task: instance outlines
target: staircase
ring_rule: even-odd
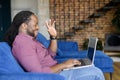
[[[76,31],[81,30],[85,28],[85,25],[92,23],[95,23],[95,18],[99,18],[103,17],[106,13],[120,4],[120,0],[115,0],[111,1],[109,3],[105,4],[106,5],[100,8],[95,10],[93,14],[89,15],[89,17],[88,18],[81,21],[80,22],[80,26],[76,26],[72,27],[73,31],[74,32],[65,32],[64,36],[65,34],[65,38],[67,36],[74,36]]]
[[[117,5],[118,6],[120,4],[120,0],[109,0],[109,1],[107,0],[107,3],[106,0],[104,0],[105,2],[101,2],[100,0],[96,1],[97,0],[93,0],[91,1],[95,1],[94,2],[92,6],[93,8],[91,11],[91,4],[90,6],[91,0],[89,0],[85,1],[83,0],[82,2],[86,3],[87,2],[89,7],[87,8],[89,8],[88,11],[86,11],[87,14],[85,14],[83,19],[79,18],[79,20],[77,19],[76,18],[77,15],[79,17],[81,12],[78,13],[80,14],[77,14],[75,8],[74,8],[76,5],[74,0],[54,0],[54,19],[56,19],[57,18],[59,23],[57,25],[58,31],[59,33],[58,37],[59,35],[59,40],[66,40],[67,37],[71,37],[75,35],[76,35],[76,33],[77,31],[85,29],[87,26],[88,25],[92,23],[95,23],[98,18],[101,18],[106,15],[106,13],[112,9],[115,9]],[[64,19],[63,23],[62,23],[63,28],[59,27],[59,25],[61,25],[60,21],[61,17],[60,19],[61,16],[63,20]],[[61,7],[61,3],[59,2],[63,1],[64,5],[62,5],[63,8],[64,6],[63,10],[59,10],[62,9],[59,7]],[[72,23],[72,27],[71,25],[71,16],[73,17],[74,15],[74,20],[72,22],[75,22],[73,23]],[[77,7],[80,9],[81,9],[80,6],[79,6],[81,2],[80,1],[81,0],[77,0],[79,1],[79,4]],[[72,10],[75,10],[72,13],[71,15],[70,10],[74,9]],[[58,10],[57,10],[58,12],[56,13],[56,6]],[[75,21],[79,21],[78,22],[77,25]],[[83,5],[82,7],[84,7],[87,5]],[[64,29],[62,32],[61,29],[62,29],[64,28]],[[62,16],[60,12],[62,11]],[[98,4],[97,6],[96,8],[96,4]],[[67,8],[67,10],[65,9],[64,8]],[[74,2],[69,2],[72,1]],[[70,25],[65,25],[68,24]],[[71,7],[72,5],[72,9]],[[85,9],[83,10],[85,11]],[[65,33],[62,33],[63,32]]]

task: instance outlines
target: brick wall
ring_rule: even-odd
[[[91,14],[96,13],[96,10],[102,7],[106,4],[109,3],[110,0],[104,0],[104,3],[103,0],[102,0],[99,2],[98,2],[99,0],[49,0],[50,10],[50,16],[51,18],[56,20],[56,27],[58,35],[58,38],[64,38],[65,36],[66,40],[68,40],[77,41],[79,45],[80,49],[82,49],[83,42],[84,42],[86,38],[89,38],[87,37],[92,36],[100,38],[104,44],[105,36],[106,33],[111,33],[116,32],[116,30],[113,26],[112,28],[111,20],[112,20],[115,9],[115,8],[112,9],[106,12],[105,15],[99,18],[91,18],[96,21],[93,23],[85,24],[81,24],[80,21],[87,19],[88,19],[88,18]],[[71,28],[74,27],[76,27],[74,26],[83,26],[84,28],[80,30],[75,31]],[[73,32],[76,34],[73,36],[69,36],[69,37],[64,35],[65,32]]]

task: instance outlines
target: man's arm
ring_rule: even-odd
[[[46,25],[48,30],[49,36],[50,34],[50,40],[51,38],[49,49],[56,53],[57,51],[57,39],[56,41],[57,33],[55,27],[55,21],[52,22],[51,18],[49,21],[46,21]]]
[[[56,53],[57,51],[57,40],[55,39],[53,40],[51,40],[50,43],[49,49]]]
[[[80,65],[82,63],[75,59],[70,59],[62,63],[58,64],[55,65],[50,67],[52,72],[55,73],[57,73],[63,70],[64,69],[73,67],[75,65]]]

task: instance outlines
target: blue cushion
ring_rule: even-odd
[[[107,55],[101,51],[97,50],[96,53],[95,62],[94,62],[96,66],[101,67],[113,67],[113,60]]]
[[[66,79],[62,76],[58,74],[46,73],[36,73],[28,72],[26,73],[9,73],[11,74],[5,73],[6,74],[2,73],[2,75],[0,72],[0,80],[64,80]]]
[[[17,62],[13,56],[11,52],[11,48],[9,46],[6,42],[0,42],[0,73],[4,73],[8,72],[6,73],[20,72],[24,72],[24,71],[21,67]]]
[[[37,40],[47,48],[48,48],[50,44],[50,40],[48,40],[40,33],[39,32],[36,38]],[[63,55],[63,53],[58,47],[57,52],[58,55]]]
[[[85,53],[81,53],[77,51],[61,51],[65,54],[57,56],[56,57],[56,58],[60,57],[61,58],[83,58],[87,55]]]
[[[38,33],[37,37],[35,38],[47,48],[49,47],[50,41],[45,38],[41,33]]]
[[[60,50],[65,51],[78,51],[78,46],[77,42],[71,41],[64,41],[60,40],[62,41],[58,41],[58,46]]]

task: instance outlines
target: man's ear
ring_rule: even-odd
[[[27,24],[26,23],[22,23],[21,25],[24,30],[28,29],[27,28]]]
[[[20,32],[26,32],[27,28],[27,24],[23,23],[22,23],[19,29]]]

